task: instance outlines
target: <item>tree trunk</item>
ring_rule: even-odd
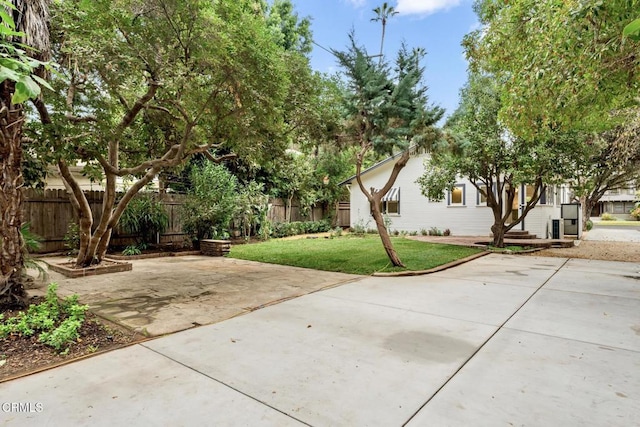
[[[23,271],[24,265],[21,234],[22,216],[21,208],[22,196],[21,188],[23,183],[21,169],[22,151],[21,142],[24,113],[21,105],[14,105],[10,102],[14,91],[12,82],[5,80],[0,87],[0,166],[2,175],[0,179],[0,302],[7,305],[24,306],[26,294],[23,284]]]
[[[587,196],[588,197],[581,197],[580,202],[582,206],[582,230],[585,231],[587,230],[587,223],[590,219],[591,212],[597,203],[599,198],[595,199]]]
[[[399,258],[394,248],[385,225],[380,206],[382,198],[391,188],[395,182],[400,172],[406,165],[410,157],[409,151],[404,151],[399,159],[394,165],[390,176],[383,188],[378,190],[371,189],[371,192],[367,191],[362,182],[361,175],[363,160],[370,146],[364,145],[357,156],[356,165],[356,177],[359,187],[370,203],[372,212],[382,243],[389,258],[393,265],[399,267],[406,267]]]
[[[503,248],[505,245],[504,241],[505,233],[505,224],[501,221],[497,221],[492,225],[491,230],[493,234],[493,246],[499,248]]]
[[[372,214],[376,224],[378,232],[385,250],[389,259],[395,267],[405,267],[394,248],[384,222],[384,219],[377,202],[372,208]]]
[[[290,223],[292,215],[291,216],[292,207],[292,203],[293,195],[291,195],[287,200],[287,209],[285,219],[286,222]]]

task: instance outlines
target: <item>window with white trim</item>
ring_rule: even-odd
[[[383,214],[392,215],[400,215],[400,187],[392,187],[385,195],[381,200],[380,209]]]

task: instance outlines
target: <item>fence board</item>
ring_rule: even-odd
[[[65,190],[46,190],[24,189],[23,222],[29,222],[31,231],[42,238],[41,247],[37,252],[42,253],[61,251],[65,250],[64,240],[69,224],[76,221],[76,214],[69,200]],[[165,232],[160,235],[160,243],[181,246],[190,243],[190,237],[182,232],[181,208],[186,196],[179,194],[162,194],[161,199],[168,216],[168,226]],[[288,205],[284,199],[272,199],[267,217],[271,222],[286,222]],[[294,199],[291,208],[291,221],[321,220],[327,212],[323,207],[315,207],[310,215],[305,217],[301,215],[298,201]],[[101,215],[103,192],[99,191],[86,191],[86,195],[93,215],[95,228],[100,221]],[[112,244],[118,246],[125,246],[134,243],[133,236],[127,234],[118,226],[111,239]]]

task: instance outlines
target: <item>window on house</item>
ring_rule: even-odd
[[[465,184],[456,184],[453,189],[449,192],[448,203],[451,206],[465,206]]]
[[[544,205],[553,205],[554,201],[554,195],[553,186],[546,186],[542,188],[541,196],[539,202],[539,204]]]
[[[525,188],[525,203],[526,203],[530,202],[534,195],[535,187],[535,186],[530,185],[526,185]]]
[[[480,205],[486,206],[487,200],[486,193],[487,195],[487,186],[483,184],[478,184],[477,200],[475,204]]]
[[[394,215],[400,215],[400,188],[394,187],[389,190],[386,195],[382,198],[381,203],[381,211],[383,214]]]

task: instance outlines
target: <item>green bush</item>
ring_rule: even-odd
[[[57,285],[53,282],[48,288],[45,300],[39,304],[31,304],[26,312],[21,312],[17,315],[6,320],[0,314],[0,338],[5,338],[10,335],[15,335],[27,337],[37,335],[39,341],[60,351],[64,347],[76,341],[79,335],[79,330],[83,323],[88,306],[79,304],[77,295],[67,297],[61,302],[56,295]]]
[[[263,193],[263,185],[255,182],[251,182],[242,188],[238,195],[236,203],[236,208],[233,217],[233,228],[240,231],[241,235],[247,239],[257,234],[264,238],[269,236],[270,226],[267,216],[269,208],[269,196]]]
[[[593,222],[591,220],[587,220],[586,225],[586,230],[589,231],[593,228]]]
[[[67,231],[63,239],[64,243],[64,247],[68,250],[68,255],[73,256],[77,255],[79,250],[80,245],[80,241],[79,226],[76,222],[69,222],[67,227]]]
[[[618,219],[612,215],[613,214],[607,213],[603,213],[601,216],[601,220],[604,221],[615,221]]]
[[[183,231],[194,239],[229,238],[229,226],[236,210],[238,197],[237,192],[238,185],[237,178],[228,171],[224,166],[211,163],[207,163],[200,167],[195,167],[191,173],[192,187],[189,192],[181,211],[181,216],[183,220]]]
[[[633,210],[630,211],[630,215],[634,217],[636,220],[640,220],[640,206],[636,206]]]
[[[303,234],[310,234],[330,231],[331,228],[328,220],[322,220],[320,221],[292,222],[288,223],[285,222],[273,224],[272,232],[271,236],[277,238]]]
[[[168,216],[162,203],[153,194],[145,193],[138,193],[129,203],[124,210],[120,220],[120,224],[126,232],[132,234],[136,242],[138,247],[155,243],[157,234],[165,231],[168,225]]]

